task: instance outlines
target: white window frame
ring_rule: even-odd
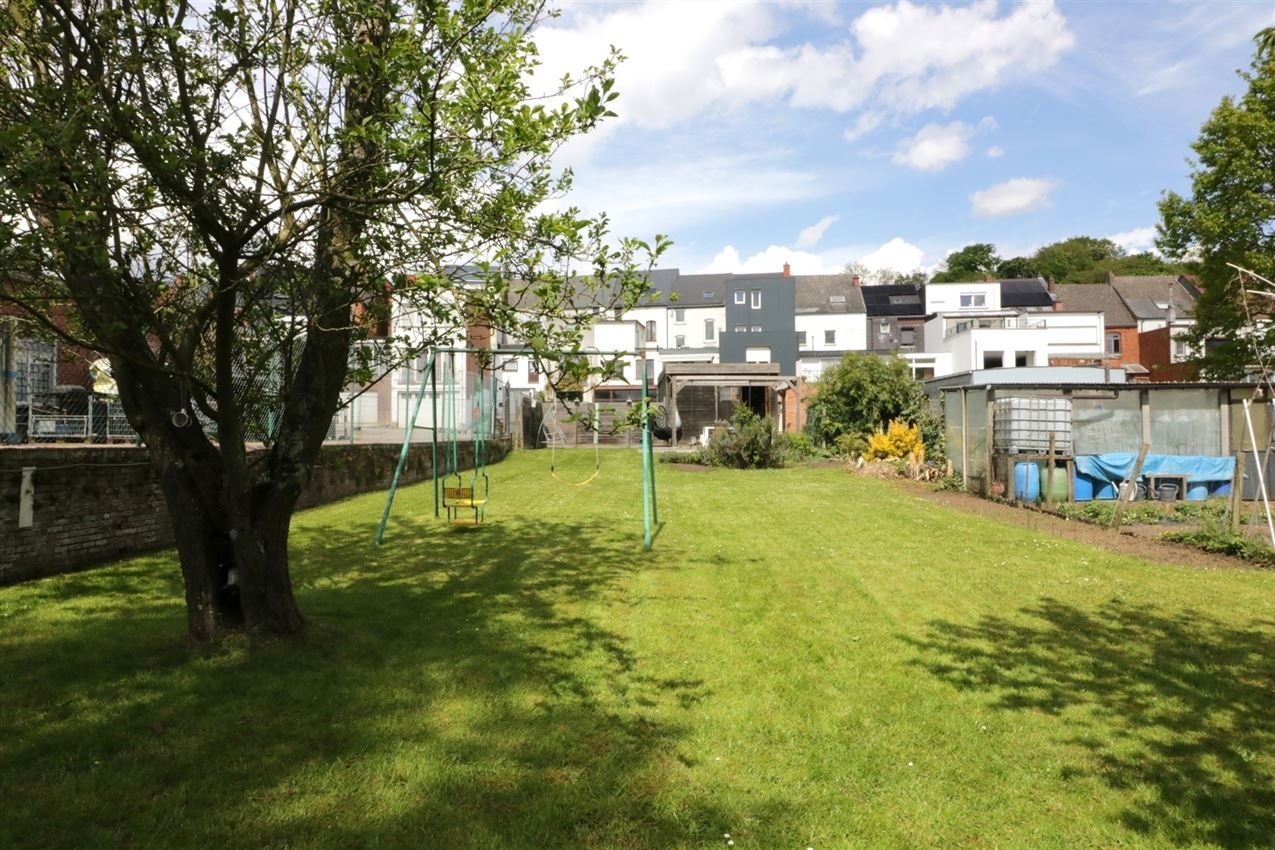
[[[715,321],[712,317],[704,319],[704,338],[706,342],[710,342],[716,340],[716,334]]]
[[[835,346],[836,344],[836,329],[824,329],[824,345]]]
[[[686,320],[685,314],[686,312],[685,308],[673,308],[673,324],[685,324]]]
[[[1105,350],[1105,354],[1118,357],[1122,355],[1122,342],[1121,335],[1117,332],[1108,332],[1106,335]]]
[[[734,325],[734,333],[746,333],[748,330],[748,325]]]
[[[753,289],[750,294],[751,296],[751,303],[750,305],[752,309],[761,309],[761,289]]]
[[[799,348],[805,348],[807,344],[807,331],[797,331],[797,340]]]
[[[686,339],[685,335],[674,335],[674,347],[679,349],[686,348]]]
[[[741,288],[734,291],[734,304],[739,305],[743,305],[747,303],[747,292]]]
[[[762,325],[750,325],[750,332],[755,333],[760,333],[764,330]]]
[[[959,297],[959,304],[962,309],[981,308],[986,307],[986,294],[981,292],[973,292],[971,293],[961,293]]]
[[[913,327],[900,327],[900,345],[907,346],[915,346],[916,329]],[[911,339],[907,339],[910,335]]]

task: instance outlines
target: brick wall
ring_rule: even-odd
[[[153,470],[148,463],[146,449],[120,446],[19,446],[0,449],[0,585],[75,570],[130,554],[170,546],[172,541],[172,526]],[[301,496],[300,507],[311,507],[360,493],[387,489],[401,449],[399,445],[325,445],[310,484]],[[431,445],[412,445],[400,484],[416,483],[431,478]],[[24,467],[34,467],[33,526],[19,529],[20,493]],[[488,444],[488,462],[497,462],[508,452],[508,442]],[[468,467],[472,462],[473,444],[461,444],[461,464]]]

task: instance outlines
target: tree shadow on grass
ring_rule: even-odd
[[[469,534],[452,533],[432,520],[397,519],[383,548],[371,545],[372,528],[309,519],[297,530],[293,555],[299,601],[311,624],[302,640],[249,647],[238,643],[194,657],[175,649],[182,610],[169,579],[156,591],[124,565],[136,606],[48,624],[32,634],[0,633],[9,697],[0,697],[0,785],[7,802],[0,844],[8,846],[201,846],[216,843],[329,847],[676,847],[704,844],[739,816],[692,789],[682,752],[690,714],[709,693],[700,679],[652,674],[614,613],[630,603],[628,581],[637,571],[661,569],[630,531],[582,521],[502,522]],[[778,825],[786,820],[782,804],[760,800],[746,815]]]
[[[1272,622],[1256,621],[1240,627],[1192,610],[1172,611],[1114,600],[1088,610],[1054,600],[1045,600],[1013,617],[985,617],[973,626],[935,621],[924,638],[910,641],[922,652],[918,665],[958,688],[993,693],[998,708],[1042,712],[1060,717],[1073,742],[1090,753],[1084,769],[1132,800],[1121,819],[1129,829],[1180,845],[1207,843],[1229,848],[1268,847],[1275,833],[1275,664]]]

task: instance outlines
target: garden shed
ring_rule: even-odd
[[[926,388],[938,402],[944,420],[947,454],[968,490],[984,495],[1030,500],[1037,497],[1061,500],[1116,499],[1120,483],[1136,477],[1153,497],[1165,487],[1166,496],[1195,499],[1228,494],[1236,481],[1242,482],[1244,499],[1257,497],[1259,451],[1265,457],[1271,442],[1272,402],[1262,397],[1258,385],[1243,383],[1126,383],[1122,381],[1078,380],[999,380],[984,372],[966,374],[983,380],[944,380],[943,385]],[[1264,468],[1262,478],[1269,483],[1271,470]],[[1135,475],[1138,455],[1144,455]]]

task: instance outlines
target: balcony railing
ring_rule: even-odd
[[[944,338],[947,339],[971,330],[984,329],[1033,329],[1047,327],[1047,321],[1034,321],[1021,317],[995,317],[989,318],[972,319],[957,322],[946,330]]]

